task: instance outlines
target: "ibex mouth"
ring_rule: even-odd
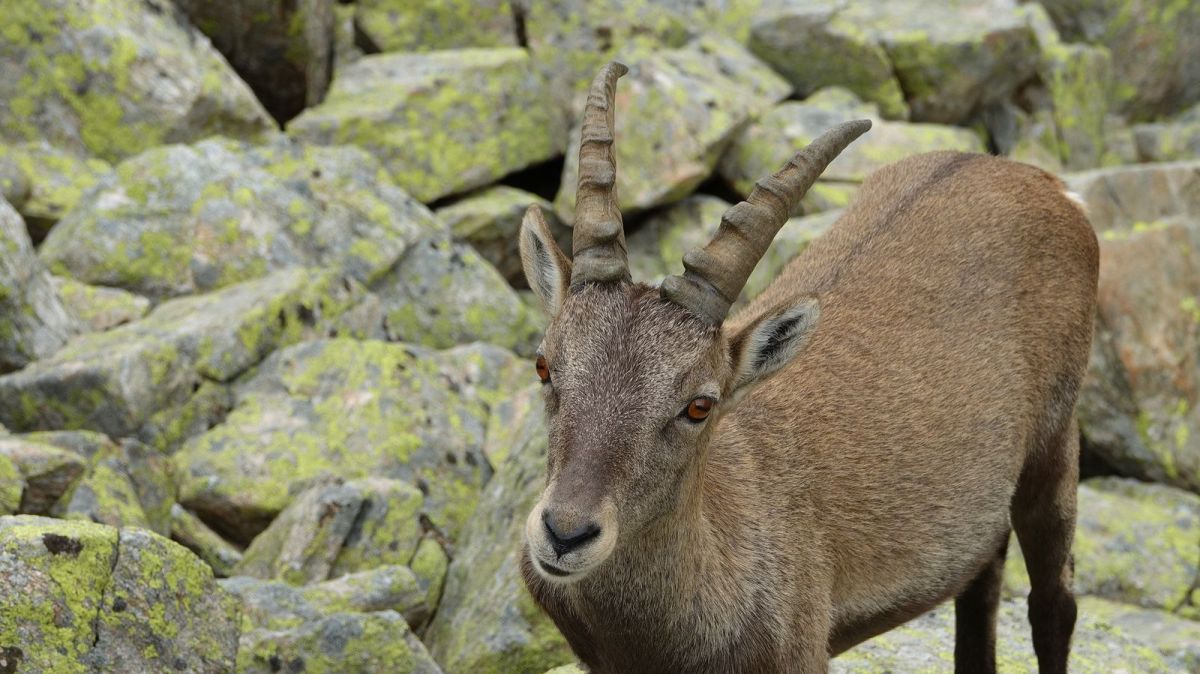
[[[547,573],[553,576],[560,577],[566,577],[571,575],[570,572],[566,571],[535,558],[536,563]]]

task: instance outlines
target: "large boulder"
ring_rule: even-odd
[[[874,33],[844,13],[845,3],[830,0],[821,2],[793,2],[777,3],[753,21],[749,48],[786,78],[799,96],[806,97],[827,86],[843,86],[865,100],[878,105],[882,115],[890,119],[907,119],[908,107],[891,61]]]
[[[443,229],[429,211],[393,184],[379,164],[363,151],[347,147],[313,148],[298,145],[279,135],[265,146],[249,146],[215,138],[195,145],[157,148],[123,162],[99,184],[87,203],[74,210],[55,227],[39,252],[55,272],[92,284],[119,287],[156,298],[207,291],[289,267],[308,266],[336,267],[366,284],[391,267],[413,241]]]
[[[679,49],[662,51],[630,64],[630,73],[620,81],[616,95],[616,135],[617,191],[620,209],[627,214],[683,199],[708,177],[736,131],[790,93],[790,86],[735,41],[724,38],[701,38]],[[565,224],[573,223],[578,176],[578,156],[581,128],[574,128],[554,209]]]
[[[310,336],[325,334],[343,310],[358,298],[353,285],[338,275],[296,268],[199,296],[180,298],[164,303],[145,318],[109,331],[80,336],[50,358],[40,360],[18,372],[0,377],[0,420],[19,430],[93,429],[117,438],[133,434],[158,411],[183,402],[207,380],[229,381],[277,348]]]
[[[156,671],[232,672],[238,647],[237,604],[215,583],[210,570],[184,548],[144,529],[115,529],[105,525],[22,516],[0,518],[0,645],[14,672]]]
[[[1169,120],[1135,125],[1132,130],[1137,156],[1140,161],[1154,162],[1187,160],[1200,157],[1200,104],[1197,104],[1176,117]]]
[[[453,539],[460,533],[492,470],[482,450],[489,405],[512,377],[513,356],[497,347],[461,347],[440,353],[404,344],[336,339],[310,342],[276,352],[259,367],[255,375],[236,385],[236,406],[221,425],[188,441],[176,455],[180,486],[179,501],[220,532],[244,543],[262,530],[292,500],[288,493],[319,477],[331,475],[349,479],[371,476],[410,480],[427,495],[424,507],[433,522]]]
[[[10,144],[0,143],[0,164],[7,163],[16,169],[27,186],[27,196],[21,203],[11,202],[24,218],[31,237],[36,242],[43,240],[51,227],[77,204],[85,192],[95,185],[101,177],[111,171],[111,164],[96,158],[84,158],[55,147],[44,141]]]
[[[1186,0],[1163,2],[1152,0],[1038,0],[1046,7],[1065,40],[1099,44],[1111,49],[1116,82],[1115,101],[1121,110],[1136,119],[1147,120],[1153,117],[1179,111],[1200,100],[1200,42],[1193,37],[1200,33],[1200,5]]]
[[[378,50],[388,52],[416,52],[457,48],[518,47],[518,27],[525,0],[361,0],[356,3],[355,18],[362,35]]]
[[[1086,596],[1079,599],[1079,611],[1084,615],[1110,625],[1118,631],[1163,654],[1170,661],[1179,661],[1182,665],[1182,672],[1200,672],[1200,621],[1181,618],[1161,610],[1146,609],[1095,597]]]
[[[855,185],[879,168],[914,154],[937,150],[980,152],[987,150],[980,136],[967,129],[947,125],[894,122],[879,119],[878,109],[872,104],[863,103],[845,89],[830,87],[801,102],[788,102],[778,105],[736,134],[729,149],[721,159],[718,168],[720,175],[741,195],[748,196],[757,181],[777,171],[798,151],[833,126],[852,119],[867,118],[873,120],[872,129],[848,146],[829,166],[813,189],[816,197],[823,186],[849,183]],[[811,210],[812,198],[807,197],[799,206],[799,211]]]
[[[8,467],[0,470],[6,475],[5,488],[8,514],[16,513],[42,515],[48,515],[56,502],[67,492],[86,471],[86,461],[74,452],[45,441],[39,441],[36,437],[2,436],[0,442],[0,458]]]
[[[1200,330],[1200,263],[1193,252],[1200,244],[1200,162],[1108,169],[1072,176],[1067,182],[1088,204],[1090,218],[1101,236],[1101,257],[1097,326],[1089,371],[1080,395],[1079,412],[1086,450],[1124,474],[1167,483],[1200,492],[1200,404]]]
[[[77,318],[66,308],[45,266],[36,255],[22,219],[7,201],[0,199],[0,373],[18,369],[37,359],[47,357],[60,349],[72,335],[80,330]]]
[[[281,671],[308,672],[314,674],[373,674],[380,672],[399,674],[441,674],[442,670],[430,656],[422,643],[409,629],[402,616],[393,610],[364,613],[346,612],[333,613],[283,629],[251,630],[241,637],[237,659],[237,671],[246,674],[274,674]]]
[[[540,391],[535,386],[522,391],[500,408],[488,435],[489,455],[497,466],[497,473],[488,484],[451,565],[441,605],[425,637],[432,653],[449,673],[498,674],[509,672],[540,672],[576,659],[555,626],[529,595],[520,574],[520,546],[525,519],[543,488],[547,439]]]
[[[65,307],[78,318],[88,330],[96,332],[104,331],[142,318],[149,312],[151,304],[148,298],[116,288],[89,285],[68,277],[53,276],[52,281]]]
[[[55,516],[107,524],[116,527],[137,527],[149,529],[164,536],[170,535],[171,510],[174,505],[174,483],[169,471],[170,465],[167,457],[133,439],[127,439],[117,444],[99,435],[99,440],[88,458],[88,471],[65,492],[52,511]]]
[[[538,196],[512,187],[497,185],[466,196],[459,200],[436,211],[438,218],[447,225],[455,238],[469,243],[485,259],[493,265],[513,285],[524,286],[525,282],[518,247],[518,234],[525,211],[531,205],[539,205],[553,230],[560,230],[561,226],[553,212],[550,203]]]
[[[4,38],[0,43],[0,71],[6,73],[0,84],[0,136],[10,141],[45,141],[79,156],[95,156],[112,162],[164,143],[193,141],[214,134],[248,137],[271,128],[270,117],[209,41],[193,28],[171,0],[51,0],[35,3],[18,0],[3,0],[0,12],[5,18]]]
[[[1081,484],[1078,496],[1078,517],[1074,550],[1076,592],[1155,610],[1174,613],[1185,618],[1200,619],[1200,607],[1189,598],[1200,571],[1200,497],[1171,487],[1141,483],[1130,479],[1109,477],[1088,480]],[[1010,547],[1006,568],[1005,589],[1008,595],[1025,596],[1029,590],[1029,580],[1019,547],[1015,542]]]
[[[888,672],[937,672],[954,670],[954,619],[953,602],[947,602],[938,609],[856,647],[832,661],[830,671],[839,674],[872,674]],[[1123,633],[1101,617],[1081,611],[1071,644],[1070,671],[1079,674],[1166,674],[1182,671],[1183,660],[1157,653],[1132,637]],[[1003,674],[1021,674],[1037,671],[1037,661],[1034,655],[1026,603],[1022,600],[1002,601],[999,613],[997,635],[997,671]]]
[[[277,121],[288,121],[306,107],[321,102],[329,83],[334,45],[335,0],[222,0],[174,0],[192,23],[211,39],[213,44],[228,60]]]
[[[544,103],[544,87],[532,70],[528,53],[517,48],[447,50],[420,54],[384,54],[365,57],[345,67],[336,75],[324,104],[305,111],[288,125],[289,133],[306,141],[321,144],[353,144],[375,155],[392,173],[398,184],[424,203],[485,185],[504,175],[561,154],[561,141],[546,131],[552,120],[552,108]]]

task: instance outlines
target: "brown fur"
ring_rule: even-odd
[[[834,227],[791,263],[765,292],[717,330],[637,284],[588,285],[561,295],[542,348],[553,373],[546,394],[550,425],[549,482],[539,508],[551,508],[571,526],[597,516],[611,534],[608,554],[573,582],[556,582],[535,570],[528,543],[523,566],[528,587],[592,672],[825,672],[829,657],[958,596],[957,671],[994,671],[994,615],[1011,514],[1031,574],[1030,614],[1041,672],[1063,672],[1076,608],[1070,590],[1078,436],[1071,417],[1089,349],[1098,265],[1096,237],[1082,212],[1064,196],[1062,182],[1038,169],[993,157],[946,152],[920,155],[882,169],[864,183],[858,197]],[[758,323],[806,298],[815,299],[820,313],[804,344],[781,369],[739,389],[743,345]],[[674,417],[699,390],[715,383],[721,398],[708,422],[692,428]]]

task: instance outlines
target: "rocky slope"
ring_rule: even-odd
[[[516,568],[522,520],[541,486],[547,437],[529,357],[545,322],[524,291],[515,235],[524,207],[539,203],[564,243],[570,240],[582,91],[598,66],[616,57],[632,67],[617,95],[619,185],[634,275],[651,282],[681,270],[681,254],[711,236],[725,208],[827,126],[861,116],[876,122],[815,185],[746,286],[746,298],[760,292],[784,264],[830,226],[872,170],[918,151],[947,149],[1004,154],[1060,173],[1086,203],[1101,243],[1100,297],[1092,362],[1078,408],[1084,443],[1076,585],[1082,598],[1073,672],[1200,672],[1200,52],[1200,4],[1170,0],[955,0],[849,3],[832,0],[211,0],[0,0],[0,517],[0,672],[577,672],[565,640],[525,593]],[[953,610],[947,605],[836,659],[834,672],[941,672],[952,668]],[[1032,671],[1023,564],[1012,544],[1000,622],[1001,672]]]

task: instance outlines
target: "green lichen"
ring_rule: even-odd
[[[22,478],[15,464],[8,456],[0,454],[0,516],[11,515],[16,513],[20,504],[22,492],[24,487]]]
[[[450,560],[441,545],[432,537],[422,539],[411,559],[409,565],[419,582],[425,589],[425,603],[432,609],[438,606],[441,596]]]
[[[365,0],[357,4],[356,23],[369,39],[383,51],[408,52],[470,47],[509,47],[518,46],[512,4],[506,0]]]

